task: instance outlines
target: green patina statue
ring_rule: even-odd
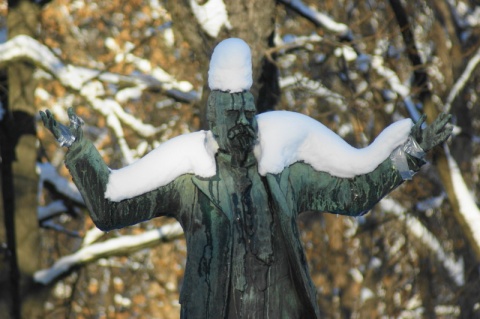
[[[93,220],[100,229],[107,230],[124,227],[160,216],[171,216],[180,222],[185,232],[188,256],[180,300],[182,318],[316,318],[321,315],[316,300],[315,288],[310,277],[296,222],[298,215],[305,211],[328,212],[351,216],[363,215],[383,197],[403,182],[405,171],[413,175],[423,163],[423,153],[444,142],[451,133],[450,116],[443,114],[431,125],[422,130],[423,117],[410,130],[408,140],[370,172],[347,178],[335,176],[330,173],[317,170],[304,161],[296,161],[279,172],[260,174],[254,149],[258,139],[259,129],[253,95],[241,85],[242,89],[229,91],[212,84],[207,113],[211,132],[219,147],[214,155],[215,173],[203,178],[192,172],[182,174],[147,192],[117,201],[107,199],[105,195],[111,173],[92,143],[82,136],[82,121],[69,109],[70,127],[59,124],[48,110],[40,113],[44,123],[60,143],[69,148],[66,157],[66,164],[88,207]]]

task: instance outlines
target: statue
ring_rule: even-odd
[[[251,83],[250,47],[240,39],[226,39],[216,47],[212,57],[209,74],[210,92],[207,113],[210,130],[192,133],[171,140],[130,166],[116,171],[109,169],[92,143],[82,136],[82,120],[69,108],[70,127],[57,123],[50,111],[40,112],[44,124],[63,146],[68,147],[65,162],[89,209],[92,219],[100,229],[107,230],[124,227],[160,216],[171,216],[180,222],[185,232],[187,247],[187,264],[180,298],[182,318],[314,318],[320,316],[314,285],[310,277],[295,218],[304,211],[328,212],[353,216],[363,215],[383,197],[413,175],[424,163],[425,152],[444,142],[451,135],[450,115],[442,114],[429,126],[422,128],[424,117],[414,124],[409,119],[393,125],[365,151],[343,145],[343,140],[314,120],[295,113],[278,111],[257,115],[253,97],[249,90]],[[146,164],[153,168],[144,173]],[[181,148],[186,142],[193,146]]]

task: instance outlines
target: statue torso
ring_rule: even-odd
[[[304,308],[300,303],[296,287],[291,275],[290,266],[278,218],[271,208],[270,201],[271,201],[267,183],[258,173],[257,164],[253,156],[249,157],[243,167],[232,167],[228,157],[219,155],[217,161],[220,174],[223,178],[231,201],[233,220],[233,229],[232,262],[228,307],[228,318],[300,318],[298,310]]]

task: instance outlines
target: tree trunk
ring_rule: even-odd
[[[13,198],[5,198],[13,203],[14,211],[13,221],[15,225],[14,230],[16,246],[15,254],[10,258],[16,258],[18,268],[7,267],[9,272],[8,278],[13,274],[18,274],[18,278],[12,280],[7,284],[2,283],[0,291],[0,302],[2,310],[10,308],[11,318],[18,318],[18,312],[21,312],[21,318],[43,318],[43,307],[45,292],[39,287],[34,284],[32,277],[35,271],[40,268],[40,234],[37,216],[37,199],[38,177],[36,170],[37,148],[37,141],[34,116],[36,111],[34,104],[34,92],[36,83],[33,77],[34,67],[26,63],[16,62],[8,66],[7,74],[8,82],[8,112],[6,116],[9,123],[6,144],[1,147],[13,150],[12,155],[11,169],[13,180],[13,190],[10,194]],[[9,8],[7,20],[9,39],[21,34],[34,37],[38,26],[40,6],[32,1],[8,1]],[[4,215],[9,212],[4,209],[1,213],[3,220],[13,217]],[[2,311],[2,318],[8,318],[7,312]],[[0,279],[5,278],[5,273],[1,273]],[[6,267],[1,267],[0,271],[4,271]],[[16,265],[13,261],[8,265]],[[9,177],[2,174],[2,178]],[[7,230],[7,234],[13,230]]]

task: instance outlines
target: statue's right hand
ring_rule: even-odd
[[[61,146],[70,147],[74,141],[79,140],[83,137],[83,132],[81,127],[84,123],[82,119],[76,115],[72,108],[68,108],[68,114],[70,123],[69,127],[57,122],[55,119],[53,114],[48,110],[44,112],[40,110],[40,115],[44,124],[46,128],[50,130]]]

